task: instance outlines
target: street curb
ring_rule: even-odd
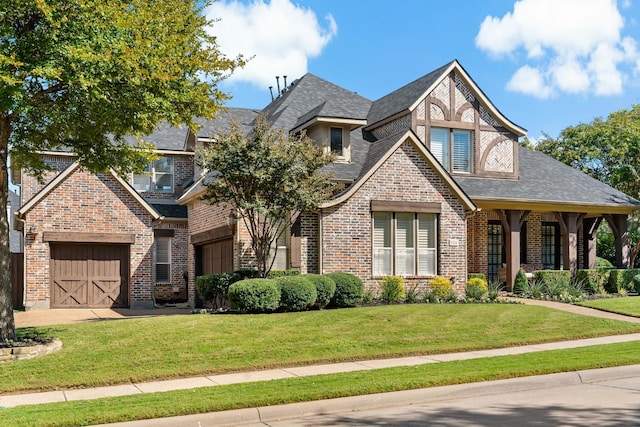
[[[550,388],[626,378],[640,378],[640,365],[625,366],[543,375],[429,388],[340,398],[262,407],[217,412],[103,425],[100,427],[169,427],[177,425],[220,426],[259,424],[297,418],[387,408],[408,405],[413,405],[461,399],[486,395],[506,394],[531,390]]]

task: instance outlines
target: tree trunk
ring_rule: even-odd
[[[9,237],[9,230],[7,214],[8,184],[8,145],[10,130],[10,124],[8,118],[2,117],[0,120],[0,342],[5,342],[16,339],[12,300],[12,289],[10,260]]]

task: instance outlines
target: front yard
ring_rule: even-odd
[[[609,312],[621,314],[636,317],[640,317],[640,297],[636,296],[634,297],[610,298],[605,298],[587,301],[578,302],[575,304],[583,306],[589,307]]]
[[[39,328],[28,332],[60,338],[65,346],[60,352],[40,358],[2,365],[0,371],[0,393],[9,393],[90,387],[239,371],[249,371],[279,367],[343,361],[408,356],[504,347],[626,333],[640,332],[640,325],[603,319],[586,317],[549,309],[518,304],[405,304],[362,308],[254,315],[191,315],[144,319],[117,320]]]

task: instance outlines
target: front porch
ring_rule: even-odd
[[[578,269],[594,269],[596,265],[596,232],[604,220],[608,223],[615,236],[616,256],[615,267],[620,268],[629,268],[630,255],[627,231],[627,214],[615,212],[568,212],[541,210],[525,210],[490,208],[478,212],[467,221],[468,242],[468,272],[485,274],[488,280],[504,282],[508,291],[513,290],[513,285],[517,271],[521,268],[528,273],[541,269],[570,270],[574,277]]]

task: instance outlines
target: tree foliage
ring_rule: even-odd
[[[5,297],[10,295],[6,203],[8,183],[7,160],[9,149],[13,165],[38,176],[47,168],[37,153],[48,150],[67,150],[75,152],[78,161],[91,171],[103,171],[113,168],[118,171],[141,170],[150,158],[149,148],[139,137],[151,132],[158,123],[165,120],[176,126],[183,123],[195,128],[194,116],[212,117],[227,96],[216,88],[216,84],[244,62],[242,58],[228,59],[218,51],[215,38],[207,34],[208,22],[201,12],[204,6],[195,0],[171,2],[152,0],[0,0],[0,235],[3,241],[0,245],[0,341],[15,338],[13,318]]]
[[[634,105],[631,109],[612,112],[606,119],[596,118],[591,122],[568,127],[562,131],[557,139],[547,136],[538,142],[536,149],[597,179],[635,198],[640,198],[640,105]],[[640,217],[636,212],[629,223],[629,238],[632,246],[631,261],[632,267],[640,249]],[[602,226],[602,233],[606,233],[608,228]],[[607,236],[601,236],[598,240],[607,240]]]
[[[260,277],[266,277],[275,259],[273,244],[282,232],[292,225],[293,220],[299,212],[311,211],[330,196],[333,185],[330,176],[321,172],[321,168],[333,160],[306,135],[290,135],[281,130],[271,128],[260,115],[250,132],[246,135],[237,123],[232,123],[228,133],[215,136],[214,142],[200,152],[198,162],[203,169],[210,171],[206,194],[203,198],[212,204],[229,203],[233,206],[238,217],[242,219],[251,237],[251,246],[255,256]]]

